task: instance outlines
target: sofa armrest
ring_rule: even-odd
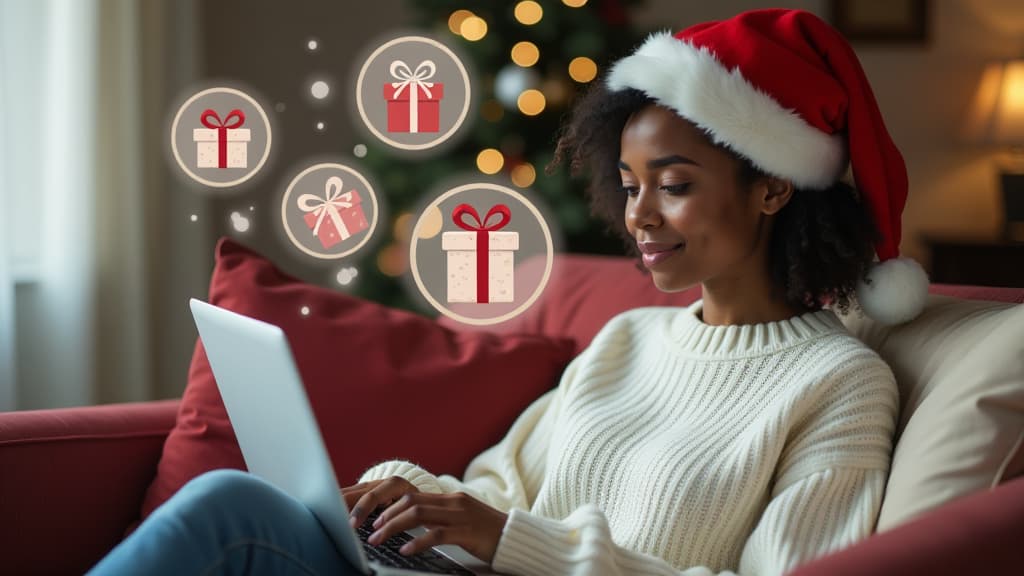
[[[788,576],[837,576],[870,574],[874,576],[925,574],[932,576],[975,574],[1004,574],[1019,573],[1024,565],[1021,554],[1021,544],[1024,540],[1024,476],[989,490],[960,498],[885,532],[876,534],[850,547],[807,563],[791,572]]]
[[[81,574],[119,541],[130,523],[138,517],[144,493],[154,476],[165,438],[174,426],[179,400],[45,410],[0,413],[0,539],[4,551],[1,571],[12,574],[53,573]]]

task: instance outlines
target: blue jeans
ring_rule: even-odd
[[[250,474],[235,470],[214,470],[192,479],[88,572],[90,576],[138,574],[180,576],[226,574],[346,575],[359,574],[341,555],[316,518],[305,506],[270,484]]]

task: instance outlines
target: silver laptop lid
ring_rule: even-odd
[[[285,335],[279,327],[226,310],[192,298],[190,306],[227,412],[249,471],[268,481],[307,506],[319,520],[349,562],[367,575],[371,572],[361,544],[348,522],[348,511],[307,396]]]

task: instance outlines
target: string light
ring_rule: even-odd
[[[531,42],[527,41],[522,41],[515,44],[511,51],[511,58],[514,63],[522,67],[529,67],[534,65],[539,59],[539,50],[537,46]]]
[[[486,21],[474,15],[465,18],[459,27],[461,35],[467,40],[472,41],[477,41],[486,36],[488,28]]]
[[[569,74],[572,79],[578,82],[583,83],[589,82],[595,78],[597,74],[597,66],[595,62],[589,58],[585,57],[577,57],[572,60],[569,65]]]
[[[456,35],[461,35],[461,26],[466,19],[474,16],[473,12],[463,9],[453,11],[448,20],[448,25],[451,32]]]
[[[516,20],[525,25],[531,25],[535,24],[541,20],[543,15],[543,9],[535,0],[524,0],[515,5],[514,14]]]
[[[492,148],[488,148],[481,151],[478,155],[476,160],[478,169],[485,174],[496,174],[501,170],[504,164],[504,158],[502,154],[499,150]]]
[[[511,179],[515,185],[524,188],[530,186],[535,181],[536,175],[536,171],[532,164],[528,163],[521,163],[511,170]]]
[[[541,113],[544,109],[546,105],[546,101],[543,93],[535,89],[530,89],[522,92],[519,96],[517,102],[518,107],[521,112],[529,116],[534,116]]]

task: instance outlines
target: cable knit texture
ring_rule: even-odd
[[[361,482],[399,474],[427,493],[465,492],[509,514],[492,565],[497,571],[522,575],[592,574],[780,575],[813,558],[848,546],[872,534],[887,480],[898,408],[898,393],[893,373],[880,357],[849,333],[831,310],[821,310],[782,321],[754,325],[710,326],[701,322],[702,300],[685,308],[651,307],[631,310],[614,317],[567,368],[558,387],[535,401],[518,419],[502,441],[472,460],[462,480],[449,475],[435,476],[408,461],[383,462],[365,472]]]

